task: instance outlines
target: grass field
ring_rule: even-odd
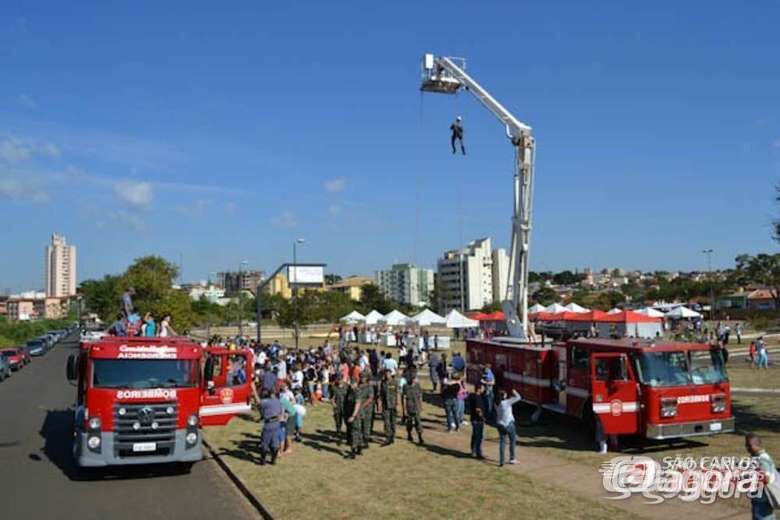
[[[228,427],[209,430],[206,437],[277,518],[475,518],[489,514],[490,518],[544,517],[598,519],[603,518],[618,519],[632,517],[628,513],[599,501],[571,494],[562,489],[535,482],[523,474],[470,458],[466,452],[431,443],[421,446],[404,441],[405,431],[399,427],[397,443],[386,448],[375,444],[356,460],[344,459],[346,447],[338,445],[333,433],[333,424],[329,405],[316,405],[307,414],[303,442],[294,446],[293,452],[280,458],[276,466],[260,466],[256,463],[259,427],[255,418],[237,418]],[[434,422],[441,424],[437,408],[426,406],[426,427]],[[496,436],[490,427],[489,438]]]

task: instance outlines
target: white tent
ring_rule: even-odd
[[[376,325],[379,321],[383,319],[383,315],[379,312],[375,310],[371,310],[365,317],[365,323],[368,325]]]
[[[380,321],[388,325],[395,326],[407,324],[409,320],[409,317],[397,310],[394,310],[384,316]]]
[[[531,313],[545,312],[546,311],[546,307],[538,303],[529,308],[528,312]]]
[[[340,319],[340,321],[348,323],[355,323],[363,321],[366,318],[362,314],[357,311],[353,311],[348,314]]]
[[[684,306],[679,306],[669,312],[665,315],[667,318],[678,319],[682,319],[699,318],[703,316],[701,314],[688,308]]]
[[[566,310],[577,313],[585,313],[589,312],[589,310],[579,305],[574,302],[572,302],[565,306]]]
[[[445,318],[426,308],[422,311],[411,318],[413,322],[420,326],[443,325],[447,322]]]
[[[647,307],[638,310],[635,312],[654,318],[661,318],[665,317],[665,314],[651,307]]]
[[[615,308],[613,308],[606,313],[610,315],[616,314],[619,314],[624,311],[620,310],[622,309]]]
[[[446,319],[446,328],[475,328],[479,326],[479,321],[471,319],[465,316],[456,310],[454,309],[447,314]]]
[[[546,308],[546,311],[552,313],[558,313],[567,311],[566,307],[565,307],[558,303],[553,303]]]

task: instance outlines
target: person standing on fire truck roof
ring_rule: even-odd
[[[135,289],[131,285],[122,295],[120,301],[120,307],[122,315],[125,320],[129,319],[129,317],[133,312],[133,307],[132,298],[135,294]]]

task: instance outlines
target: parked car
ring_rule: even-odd
[[[6,379],[11,376],[11,368],[10,364],[9,359],[4,356],[5,355],[0,355],[0,381],[4,381]]]
[[[11,370],[14,371],[20,370],[26,364],[24,360],[24,353],[22,349],[18,348],[7,348],[0,351],[1,355],[8,360]]]
[[[28,341],[26,346],[27,348],[27,352],[32,356],[41,356],[47,353],[49,349],[49,346],[44,339],[39,338],[34,340]]]

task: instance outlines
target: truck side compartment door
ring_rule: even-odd
[[[592,404],[594,414],[598,417],[603,427],[605,434],[630,434],[638,431],[640,409],[639,404],[637,387],[632,368],[625,353],[603,352],[591,354],[591,370]]]
[[[202,426],[219,426],[227,424],[236,415],[251,412],[250,400],[252,392],[251,387],[254,371],[252,354],[244,351],[224,351],[216,353],[208,353],[205,365],[204,376],[204,386],[199,413]],[[214,374],[215,367],[219,367],[219,374]]]

